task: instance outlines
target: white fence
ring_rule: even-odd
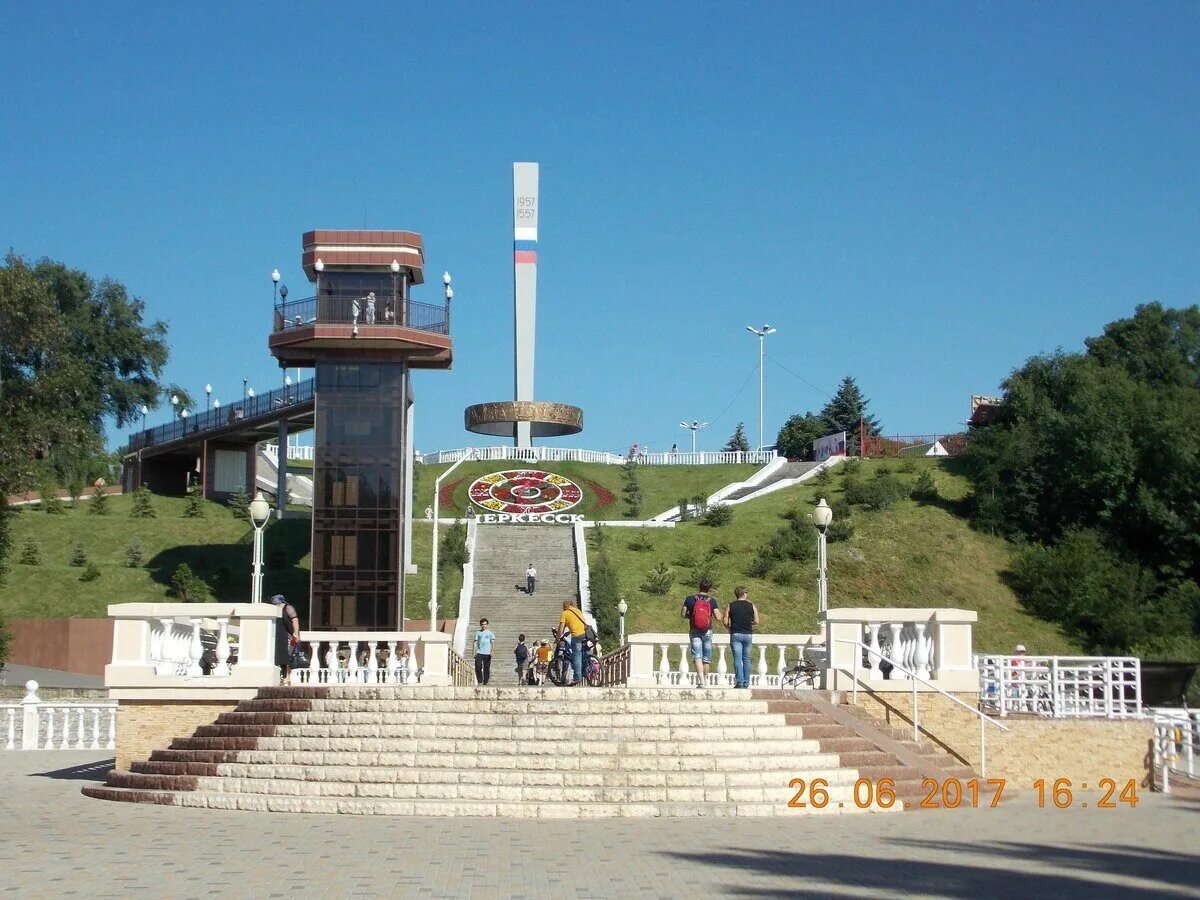
[[[366,632],[360,633],[307,631],[300,634],[301,643],[308,645],[310,661],[308,668],[292,669],[289,683],[301,685],[402,685],[423,683],[427,671],[433,684],[448,684],[448,649],[452,639],[450,635],[427,632]]]
[[[465,656],[466,637],[471,618],[471,603],[474,587],[474,565],[478,528],[475,517],[468,517],[466,524],[467,529],[466,546],[468,559],[462,568],[463,577],[460,591],[457,618],[453,634],[453,650],[460,656]],[[431,623],[431,627],[436,627],[436,623]]]
[[[979,655],[976,659],[981,705],[995,710],[1002,716],[1012,713],[1030,714],[1057,718],[1142,718],[1140,659],[1130,657],[1083,657]]]
[[[697,679],[690,653],[689,635],[685,633],[641,633],[629,635],[630,663],[627,685],[634,686],[686,687],[696,685]],[[811,661],[819,664],[823,654],[820,635],[782,634],[754,634],[751,652],[750,687],[780,687],[785,671],[799,664],[807,650]],[[729,634],[713,633],[712,660],[706,686],[732,688],[734,684],[733,660]]]
[[[26,696],[17,704],[0,704],[0,726],[6,730],[5,750],[92,750],[111,749],[115,747],[117,703],[109,700],[83,701],[42,701],[37,694],[38,685],[36,681],[29,681],[25,683]]]
[[[1156,708],[1150,711],[1154,717],[1155,727],[1154,760],[1157,786],[1165,793],[1170,793],[1170,777],[1172,773],[1197,778],[1197,759],[1200,755],[1200,712],[1184,709]]]
[[[975,692],[979,680],[972,663],[973,628],[978,616],[974,611],[948,608],[836,608],[826,612],[826,643],[830,650],[830,661],[825,686],[830,689],[856,689],[860,684],[879,693],[912,690],[923,678],[930,682],[926,689],[954,692]]]
[[[629,457],[604,451],[538,446],[526,448],[507,446],[464,448],[417,455],[416,461],[423,464],[443,464],[455,462],[470,453],[479,461],[509,460],[527,463],[552,462],[573,462],[621,465],[629,461]],[[675,465],[765,464],[777,457],[775,450],[728,452],[724,451],[644,453],[634,457],[638,465],[656,466]]]
[[[302,460],[310,462],[314,460],[315,448],[313,445],[304,445],[288,444],[287,457],[288,460]],[[278,458],[278,443],[268,443],[263,446],[263,450],[276,459]]]

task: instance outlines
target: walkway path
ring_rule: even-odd
[[[848,817],[714,821],[698,840],[695,820],[548,821],[396,819],[227,812],[93,801],[78,793],[84,779],[103,779],[103,757],[69,752],[2,752],[0,756],[0,889],[12,896],[162,897],[216,893],[232,896],[608,897],[675,896],[790,897],[794,896],[919,897],[1197,897],[1200,884],[1200,858],[1196,856],[1200,806],[1149,793],[1135,810],[1039,809],[1026,798],[1004,803],[997,809]]]

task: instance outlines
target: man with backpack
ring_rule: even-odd
[[[526,683],[526,672],[529,656],[529,650],[525,642],[526,638],[525,634],[521,633],[518,639],[518,643],[514,650],[514,654],[516,665],[515,669],[517,676],[517,682],[519,686]]]
[[[712,652],[712,623],[717,620],[718,601],[709,595],[712,585],[708,578],[700,580],[699,592],[686,598],[681,611],[681,617],[689,621],[689,634],[691,653],[697,675],[697,687],[704,688],[707,684],[707,667],[711,664]]]

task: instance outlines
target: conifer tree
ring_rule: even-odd
[[[156,512],[151,502],[151,492],[144,485],[134,490],[132,497],[133,501],[130,512],[131,518],[156,518]]]
[[[834,395],[821,411],[820,416],[826,434],[847,431],[848,443],[848,451],[856,451],[859,443],[860,424],[864,424],[870,434],[878,435],[882,431],[882,426],[876,417],[868,413],[869,401],[863,394],[853,377],[848,375],[842,381]]]
[[[745,452],[751,449],[745,430],[744,422],[738,422],[735,431],[723,449],[729,452]]]

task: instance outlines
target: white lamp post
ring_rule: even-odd
[[[249,505],[249,515],[255,531],[253,550],[252,577],[252,590],[251,603],[262,603],[262,572],[263,530],[270,517],[271,509],[270,505],[259,490]]]
[[[324,264],[322,259],[318,258],[314,264],[314,269],[316,273],[316,289],[319,296],[320,291],[320,278],[324,268]],[[317,302],[319,305],[319,300]]]
[[[438,529],[438,523],[440,508],[440,490],[442,481],[461,464],[469,459],[473,459],[476,452],[472,449],[452,465],[435,480],[432,526],[432,554],[430,608],[430,630],[436,630],[438,593],[438,558],[439,552]],[[412,515],[411,508],[406,514]]]
[[[146,429],[146,419],[149,411],[147,405],[143,404],[141,408],[143,431]]]
[[[206,402],[206,412],[211,408],[211,402],[212,388],[211,384],[205,384]]]
[[[628,610],[628,605],[624,597],[621,597],[617,606],[617,610],[619,614],[619,646],[624,646],[625,642],[625,617]]]
[[[276,267],[271,274],[273,285],[274,299],[277,306],[278,303],[278,287],[281,276],[279,271]]]
[[[760,330],[748,325],[747,330],[759,337],[760,347],[759,371],[760,377],[759,430],[758,451],[763,450],[764,386],[764,373],[763,369],[764,353],[764,340],[767,335],[775,333],[777,329],[764,324]]]
[[[171,404],[173,408],[173,413],[178,416],[179,412],[180,398],[176,395],[173,394],[170,399]]]
[[[818,531],[818,613],[820,617],[826,613],[828,605],[827,578],[826,532],[833,519],[833,513],[825,499],[821,498],[814,511],[810,516]]]
[[[690,424],[686,422],[680,422],[680,427],[687,429],[691,431],[691,449],[692,453],[696,453],[696,436],[698,430],[708,427],[708,423],[701,423],[694,419]]]

